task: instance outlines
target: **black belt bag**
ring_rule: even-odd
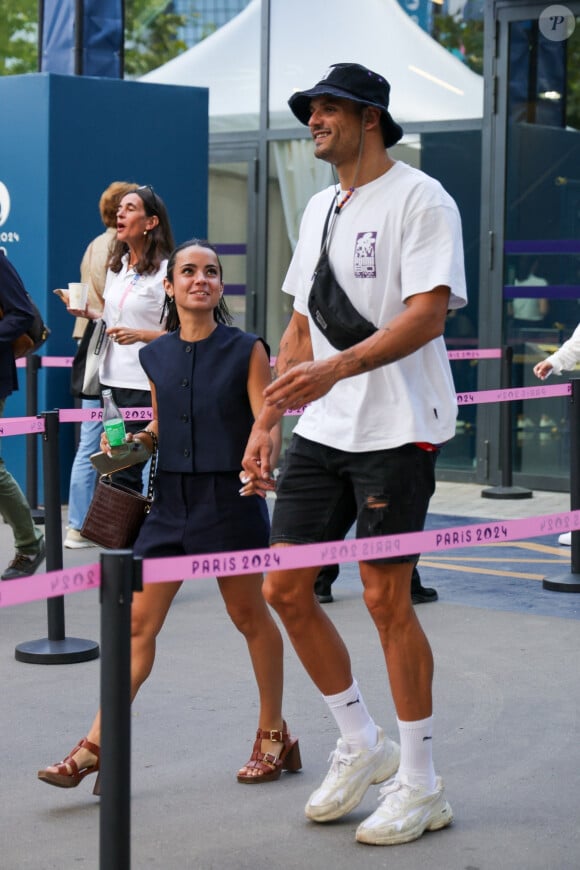
[[[356,309],[343,289],[337,281],[330,266],[326,241],[330,216],[334,206],[334,200],[327,215],[323,231],[322,248],[313,279],[308,299],[308,309],[315,324],[332,346],[342,351],[360,342],[374,334],[377,330],[376,326],[368,320]]]

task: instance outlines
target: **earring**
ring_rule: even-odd
[[[144,230],[143,235],[144,236],[146,237],[148,233],[148,231],[146,230]]]

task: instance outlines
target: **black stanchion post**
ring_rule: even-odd
[[[38,470],[37,437],[33,434],[26,436],[26,495],[35,524],[44,524],[44,510],[38,506]],[[35,354],[26,357],[26,416],[37,416],[38,410],[38,372],[41,365],[41,358]]]
[[[101,555],[101,745],[100,775],[101,779],[100,832],[100,870],[129,870],[130,866],[130,703],[130,639],[131,605],[135,566],[141,564],[134,561],[131,550],[104,551]]]
[[[61,505],[60,492],[59,433],[59,416],[56,410],[42,414],[45,421],[45,430],[43,434],[43,461],[44,483],[46,567],[48,571],[63,570]],[[63,595],[47,599],[48,623],[48,638],[22,643],[15,648],[15,658],[20,662],[43,664],[65,664],[91,660],[99,656],[99,646],[94,641],[65,637],[64,600]]]
[[[580,379],[574,378],[572,382],[572,392],[570,400],[570,503],[572,511],[580,510],[580,458],[579,454],[580,446]],[[571,571],[551,579],[547,578],[543,580],[543,588],[551,591],[570,592],[580,593],[580,531],[573,531],[571,538]]]
[[[500,453],[502,482],[500,486],[492,487],[482,490],[481,496],[486,498],[507,499],[516,499],[531,498],[533,494],[531,490],[525,488],[512,485],[512,467],[513,463],[512,448],[512,402],[505,401],[500,404]],[[505,346],[502,354],[501,375],[501,381],[502,389],[509,389],[511,386],[512,376],[513,347]]]

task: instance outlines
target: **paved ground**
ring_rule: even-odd
[[[299,775],[284,774],[280,782],[258,787],[237,785],[233,775],[249,754],[256,723],[256,699],[243,644],[225,616],[213,580],[185,583],[161,636],[155,671],[132,708],[132,867],[136,870],[263,870],[385,868],[392,870],[576,870],[580,865],[580,829],[577,810],[580,779],[579,707],[580,595],[543,591],[540,578],[569,569],[569,552],[552,536],[502,547],[457,551],[421,559],[422,581],[439,589],[440,601],[417,608],[435,650],[436,766],[444,777],[456,819],[453,827],[402,847],[368,848],[353,841],[356,824],[374,809],[379,788],[373,786],[358,809],[339,823],[321,826],[306,822],[301,808],[324,774],[337,733],[318,695],[287,647],[285,713],[293,732],[299,735],[304,769]],[[16,644],[47,636],[46,604],[36,603],[0,611],[0,679],[2,686],[0,760],[2,799],[0,811],[0,867],[4,870],[98,869],[98,804],[87,781],[75,790],[50,789],[36,780],[36,769],[60,758],[85,733],[96,704],[100,662],[54,666],[23,664],[13,659]],[[355,565],[343,566],[329,610],[350,646],[355,672],[373,714],[392,734],[395,717],[385,686],[380,651],[361,601]],[[480,486],[440,483],[429,523],[442,527],[477,522],[477,518],[504,519],[566,511],[568,495],[536,492],[531,500],[483,500]],[[67,636],[99,640],[98,594],[87,592],[66,597]],[[65,566],[98,561],[97,550],[65,551]],[[5,562],[10,558],[11,540],[6,526],[0,525],[0,546]]]

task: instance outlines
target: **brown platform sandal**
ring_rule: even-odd
[[[256,737],[251,757],[244,767],[253,769],[259,772],[253,775],[249,775],[238,773],[237,778],[238,782],[246,784],[256,784],[278,780],[281,774],[282,768],[291,772],[296,772],[302,768],[298,739],[290,736],[288,732],[286,722],[283,721],[283,730],[257,730]],[[267,739],[282,744],[282,749],[278,756],[270,752],[265,753],[261,751],[261,739]]]
[[[40,770],[37,775],[40,780],[57,787],[66,788],[76,788],[86,776],[99,771],[100,761],[100,747],[84,738],[74,748],[61,763],[53,765],[57,768],[57,773],[46,769]],[[78,750],[84,748],[96,756],[96,763],[79,769],[74,757]],[[93,790],[93,794],[100,795],[99,775]]]

